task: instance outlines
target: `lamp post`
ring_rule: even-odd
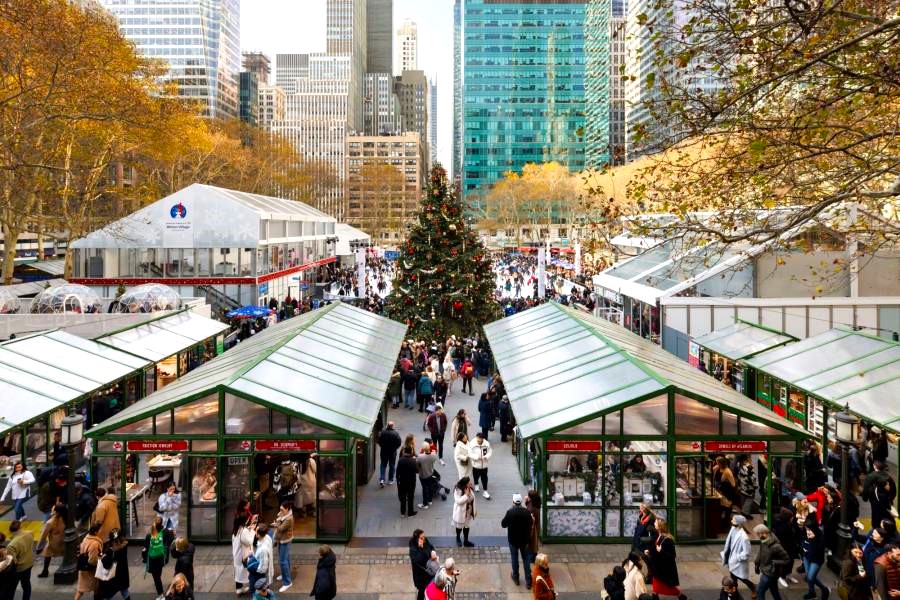
[[[852,538],[850,525],[847,521],[849,486],[849,445],[858,443],[860,436],[860,419],[849,412],[849,405],[844,410],[834,415],[836,426],[836,438],[841,447],[841,493],[842,499],[835,551],[835,556],[838,566],[843,559]]]
[[[83,440],[84,424],[84,417],[79,414],[65,416],[61,424],[61,445],[67,449],[69,467],[68,471],[67,488],[68,507],[66,525],[64,535],[65,551],[62,565],[54,572],[54,585],[71,585],[77,580],[76,547],[79,536],[75,526],[75,507],[76,503],[74,485],[74,473],[76,461],[76,450],[81,444]]]

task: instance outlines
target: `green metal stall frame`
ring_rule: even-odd
[[[86,433],[95,445],[93,461],[94,480],[103,485],[102,474],[119,473],[109,478],[119,497],[122,523],[129,527],[136,509],[129,494],[142,489],[136,475],[126,482],[128,454],[151,452],[171,452],[181,454],[182,480],[191,480],[197,459],[216,466],[214,505],[195,515],[215,518],[215,527],[196,534],[193,493],[188,510],[187,531],[193,541],[220,542],[231,540],[230,519],[237,501],[242,498],[262,502],[262,490],[254,490],[258,458],[275,454],[306,454],[317,466],[315,535],[303,540],[346,541],[352,536],[356,515],[357,444],[369,436],[381,408],[387,385],[406,326],[340,302],[270,327]],[[220,475],[231,467],[244,476],[244,488]],[[323,464],[344,476],[325,482]]]
[[[530,440],[536,443],[538,455],[524,460],[520,455],[520,472],[528,482],[529,463],[533,464],[533,483],[542,495],[542,539],[551,543],[621,543],[631,537],[628,520],[633,519],[640,501],[647,501],[667,517],[678,541],[707,541],[717,536],[707,534],[710,502],[718,503],[718,496],[708,491],[709,461],[712,455],[756,454],[768,456],[765,517],[771,522],[773,502],[772,471],[781,464],[795,463],[793,487],[802,483],[799,442],[810,435],[802,428],[767,412],[746,397],[714,380],[645,339],[611,323],[553,302],[484,326],[508,394],[523,443],[518,451],[527,453]],[[625,459],[638,454],[658,459],[656,474],[631,478],[631,490],[625,491]],[[682,459],[694,462],[696,495],[684,494],[689,503],[679,503],[677,466]],[[548,464],[557,455],[568,456],[563,471]],[[700,527],[687,527],[688,513],[699,514]],[[645,448],[629,451],[629,444]]]

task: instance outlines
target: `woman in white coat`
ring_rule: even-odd
[[[314,456],[310,455],[309,457],[301,461],[301,467],[299,491],[295,498],[295,507],[306,511],[306,516],[310,517],[315,515],[317,476],[317,464]]]
[[[453,382],[457,379],[457,375],[454,362],[449,353],[445,357],[443,363],[443,374],[444,378],[447,382],[448,388],[448,394],[452,393]]]
[[[461,432],[457,434],[456,443],[454,449],[454,460],[458,473],[459,479],[467,478],[471,480],[472,470],[471,461],[469,455],[468,438],[465,432]]]
[[[470,478],[468,477],[462,477],[455,486],[454,491],[454,503],[451,521],[452,525],[455,529],[457,546],[474,547],[473,543],[469,541],[469,528],[476,515],[475,504],[475,496]],[[459,538],[462,531],[464,542]]]
[[[20,521],[25,518],[25,512],[24,505],[30,494],[30,485],[35,482],[35,478],[33,474],[27,470],[22,462],[17,462],[14,467],[14,471],[8,480],[0,501],[4,501],[9,494],[13,500],[15,509],[14,511],[15,519]]]
[[[254,523],[249,523],[246,512],[235,516],[232,538],[232,547],[235,587],[236,594],[241,595],[251,592],[249,585],[249,575],[244,562],[253,552],[253,544],[255,536],[255,516]]]
[[[634,552],[631,552],[623,565],[626,572],[626,577],[624,583],[624,600],[638,600],[641,595],[648,592],[646,585],[645,578],[641,568],[642,562],[641,556]]]
[[[746,528],[746,518],[739,514],[733,514],[731,522],[732,526],[725,541],[725,546],[721,554],[723,565],[727,567],[731,576],[734,580],[743,582],[750,590],[754,598],[756,597],[756,586],[750,579],[750,563],[752,548]]]
[[[161,494],[157,502],[158,506],[158,512],[163,520],[163,527],[177,533],[179,522],[179,513],[182,501],[182,497],[174,482],[170,482],[165,492]]]

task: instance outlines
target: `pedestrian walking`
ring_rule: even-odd
[[[404,407],[408,409],[413,409],[416,398],[417,389],[420,377],[419,373],[416,372],[414,368],[411,367],[403,372],[402,376]]]
[[[739,514],[733,514],[731,522],[732,526],[726,538],[724,548],[720,554],[723,566],[727,568],[732,579],[736,582],[740,581],[747,586],[755,600],[756,596],[756,586],[750,579],[750,572],[751,546],[749,536],[746,527],[746,518]]]
[[[863,550],[858,546],[852,546],[841,564],[840,577],[840,584],[838,590],[839,597],[849,600],[872,600],[872,588],[869,582],[869,578],[863,560]]]
[[[23,529],[19,520],[13,520],[9,526],[11,537],[6,546],[6,551],[12,562],[9,580],[11,591],[10,600],[15,593],[16,587],[21,586],[22,590],[22,600],[30,600],[31,594],[31,584],[30,580],[34,561],[34,554],[33,550],[34,542],[33,535],[27,529]],[[79,598],[76,593],[76,600]]]
[[[387,393],[391,403],[391,407],[395,409],[399,407],[402,390],[402,375],[399,364],[394,369],[388,382]]]
[[[641,552],[649,548],[650,542],[654,533],[654,528],[656,517],[652,509],[648,504],[641,502],[639,508],[638,519],[636,523],[632,541],[632,549]]]
[[[759,551],[754,562],[756,574],[760,576],[758,585],[756,589],[756,595],[759,600],[765,600],[766,592],[770,592],[774,600],[782,600],[777,581],[780,577],[789,572],[793,560],[778,539],[764,524],[758,524],[753,530],[760,541]]]
[[[498,407],[498,413],[500,425],[501,442],[506,442],[508,437],[512,434],[510,425],[511,421],[511,407],[508,396],[504,395],[500,400]]]
[[[417,462],[412,449],[405,446],[401,452],[401,457],[398,462],[396,475],[398,495],[400,502],[400,507],[401,517],[412,516],[416,515],[418,511],[415,511],[414,498],[418,469]]]
[[[456,567],[455,561],[452,557],[448,557],[439,571],[436,577],[443,577],[445,581],[445,585],[443,591],[447,600],[454,600],[455,596],[456,586],[460,572]]]
[[[554,600],[558,597],[550,572],[550,563],[549,558],[545,553],[540,553],[536,556],[532,574],[533,588],[533,596],[534,600]]]
[[[525,505],[532,516],[532,521],[533,525],[529,545],[532,561],[537,554],[540,547],[541,501],[540,493],[534,489],[529,489],[525,501]]]
[[[87,534],[80,543],[78,554],[78,568],[77,585],[74,600],[80,600],[86,592],[95,595],[98,589],[98,581],[95,575],[98,561],[102,553],[104,542],[97,535],[101,528],[101,523],[95,523],[90,526]]]
[[[256,582],[252,597],[252,600],[277,600],[274,592],[270,588],[265,579],[261,579]]]
[[[20,461],[15,463],[13,473],[9,478],[3,492],[0,496],[0,502],[4,501],[10,495],[14,505],[14,518],[18,521],[23,521],[26,516],[24,505],[30,495],[30,487],[35,481],[34,475],[26,469],[25,464]]]
[[[37,576],[39,578],[45,578],[49,576],[49,566],[53,558],[64,556],[65,548],[64,535],[68,513],[68,507],[62,503],[58,503],[52,508],[50,518],[44,523],[38,547],[42,550],[40,553],[43,558],[43,568]]]
[[[184,574],[179,573],[174,576],[172,581],[165,594],[165,600],[194,600],[193,590]]]
[[[435,411],[426,418],[426,425],[432,440],[436,447],[438,457],[442,466],[446,464],[443,459],[444,441],[448,424],[448,420],[441,401],[438,401],[435,406]]]
[[[624,600],[625,596],[625,586],[626,572],[624,566],[617,565],[613,567],[612,572],[603,579],[603,589],[600,595],[606,600]]]
[[[387,484],[390,485],[394,483],[395,473],[397,458],[397,452],[401,445],[401,441],[399,433],[395,430],[395,422],[389,421],[386,428],[379,433],[378,442],[380,449],[380,487],[384,487],[386,480],[385,478],[387,470]]]
[[[417,396],[418,412],[424,412],[425,406],[433,402],[433,396],[434,390],[432,381],[426,372],[423,372],[420,377],[417,386]]]
[[[506,513],[501,522],[501,527],[507,529],[507,537],[511,558],[511,578],[515,585],[520,585],[519,568],[519,556],[521,555],[525,576],[526,589],[531,589],[532,585],[531,572],[531,555],[529,548],[533,526],[533,518],[531,514],[523,505],[523,500],[521,494],[514,494],[512,498],[513,505]]]
[[[278,591],[279,593],[286,592],[292,585],[292,576],[290,551],[294,536],[294,528],[293,505],[292,501],[287,500],[282,503],[278,514],[272,526],[275,530],[274,543],[277,547],[280,574],[275,578],[283,583]]]
[[[251,522],[251,518],[246,512],[238,512],[234,520],[232,536],[232,552],[236,595],[240,596],[251,592],[249,585],[249,574],[246,567],[245,562],[253,552],[253,544],[255,537],[255,521]]]
[[[485,435],[480,432],[476,434],[475,440],[470,444],[468,452],[473,472],[474,491],[479,492],[479,481],[483,490],[483,497],[489,501],[491,497],[488,491],[488,472],[489,464],[492,454],[492,449]]]
[[[144,541],[142,556],[145,566],[145,572],[149,573],[153,580],[157,595],[157,600],[164,598],[164,588],[161,576],[163,568],[168,562],[169,555],[167,550],[173,542],[173,536],[170,530],[164,528],[162,517],[156,517]]]
[[[15,594],[15,590],[17,586],[17,576],[14,562],[14,558],[7,550],[5,546],[6,540],[6,536],[0,533],[0,600],[12,600]]]
[[[447,384],[447,394],[452,394],[453,385],[458,376],[456,367],[448,352],[444,359],[443,365],[443,375],[444,379]]]
[[[179,523],[179,511],[181,506],[182,498],[174,481],[168,483],[166,491],[161,494],[157,501],[155,509],[162,518],[163,522],[165,528],[171,530],[173,534],[177,532]]]
[[[818,575],[825,561],[825,550],[824,535],[815,518],[811,515],[805,518],[800,545],[802,559],[808,591],[803,600],[810,600],[816,597],[817,586],[821,592],[821,599],[826,600],[830,593],[828,588],[819,579]]]
[[[320,545],[318,551],[319,556],[316,569],[312,592],[309,594],[317,600],[333,600],[337,595],[336,568],[336,556],[329,545]]]
[[[677,588],[680,584],[676,559],[677,555],[674,540],[669,532],[667,522],[659,517],[656,521],[656,536],[649,549],[644,554],[648,557],[652,573],[652,587],[653,593],[663,596],[676,596],[681,600],[685,600],[686,596]]]
[[[418,474],[422,491],[422,501],[418,506],[419,509],[428,509],[431,505],[433,500],[434,484],[433,476],[435,463],[437,459],[437,455],[432,450],[430,445],[426,441],[420,450],[420,452],[416,458]]]
[[[447,600],[448,597],[445,589],[447,585],[447,578],[440,571],[431,581],[425,591],[425,600]]]
[[[726,576],[722,578],[719,600],[744,600],[737,589],[737,583],[731,576]]]
[[[887,467],[885,463],[879,460],[874,462],[874,470],[866,476],[861,496],[864,501],[869,501],[871,509],[871,523],[875,526],[880,524],[882,520],[889,517],[893,518],[891,511],[897,492],[896,484],[887,471]]]
[[[466,409],[459,409],[453,420],[451,427],[451,441],[455,443],[458,438],[458,433],[464,433],[468,435],[472,424],[465,410]]]
[[[474,395],[472,384],[474,373],[474,366],[471,360],[467,358],[462,365],[461,370],[461,374],[463,382],[462,387],[462,392],[464,395],[468,386],[469,396]]]
[[[257,528],[255,550],[247,565],[251,589],[257,589],[256,585],[258,581],[263,580],[270,585],[274,580],[274,555],[272,539],[269,535],[269,526],[264,523],[260,523]]]
[[[97,487],[95,494],[97,501],[96,506],[93,510],[91,518],[91,523],[99,523],[101,527],[97,535],[103,540],[107,540],[110,532],[115,529],[121,530],[118,501],[116,496],[112,491],[102,487]]]
[[[102,565],[102,570],[109,576],[99,579],[97,597],[106,600],[114,598],[117,594],[121,596],[122,600],[130,600],[130,575],[128,565],[128,541],[119,529],[114,529],[110,533],[99,560]]]
[[[647,593],[646,583],[641,566],[643,563],[641,555],[633,550],[623,564],[626,574],[624,585],[624,600],[638,600],[642,595]]]
[[[436,554],[432,545],[428,540],[423,530],[415,529],[409,543],[409,555],[411,563],[413,582],[417,592],[417,600],[424,600],[425,596],[425,591],[433,577],[427,567],[428,562],[434,557],[436,558]]]
[[[488,433],[493,426],[493,403],[487,394],[483,393],[480,398],[478,405],[479,417],[479,425],[483,439],[488,439]]]
[[[469,541],[469,528],[476,515],[475,501],[475,497],[472,484],[468,477],[462,477],[457,483],[454,489],[454,504],[451,521],[456,531],[456,542],[457,546],[471,547],[475,544]],[[463,540],[460,539],[460,533],[463,533]]]
[[[879,598],[883,600],[893,598],[900,596],[900,547],[889,543],[884,554],[875,560],[874,568],[876,585],[875,589]],[[823,591],[822,599],[827,598],[827,593]]]
[[[466,477],[471,479],[472,469],[469,453],[468,437],[465,432],[461,432],[457,435],[456,444],[454,448],[454,461],[457,468],[459,479]]]
[[[174,568],[174,574],[183,574],[192,590],[195,589],[194,581],[194,571],[193,564],[195,552],[195,547],[185,537],[178,537],[172,544],[170,548],[170,556],[175,559]]]

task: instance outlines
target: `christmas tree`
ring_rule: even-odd
[[[495,283],[489,255],[475,233],[464,221],[462,204],[455,191],[449,188],[445,170],[437,164],[431,171],[428,189],[408,236],[402,245],[392,293],[388,299],[387,315],[410,326],[409,335],[417,339],[441,341],[452,335],[465,336],[480,334],[482,325],[500,317],[499,307],[494,298]]]

